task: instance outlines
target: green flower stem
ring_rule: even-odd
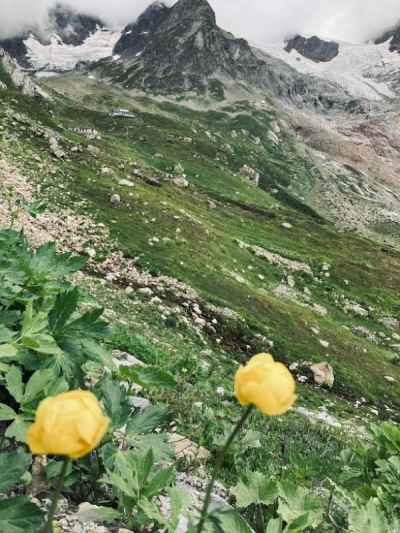
[[[217,459],[213,472],[212,477],[207,487],[199,522],[197,528],[197,533],[202,533],[207,516],[208,509],[211,501],[212,492],[217,476],[222,465],[226,454],[230,446],[237,435],[250,415],[252,411],[254,406],[250,405],[246,409],[227,440],[224,446]]]
[[[70,462],[70,459],[66,457],[63,461],[62,468],[56,485],[51,504],[47,517],[47,521],[42,533],[53,533],[53,523],[54,515],[56,511],[59,498],[64,484],[64,480],[66,473],[68,467]]]

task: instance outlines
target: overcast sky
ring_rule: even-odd
[[[400,21],[400,0],[244,0],[209,0],[217,14],[217,19],[220,26],[259,44],[278,41],[295,33],[316,34],[346,41],[359,42],[373,38],[384,30]],[[44,20],[47,9],[56,0],[0,0],[0,36],[16,34],[27,24],[38,23]],[[147,0],[65,0],[65,2],[81,10],[95,14],[103,18],[110,24],[125,24],[135,19],[151,1]]]

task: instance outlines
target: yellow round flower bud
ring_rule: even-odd
[[[285,365],[279,362],[275,362],[273,358],[270,354],[260,354],[255,356],[248,362],[246,366],[241,366],[235,376],[235,395],[242,406],[255,405],[264,415],[275,416],[283,414],[293,405],[296,400],[295,389],[295,382],[292,375]]]
[[[102,439],[109,425],[109,419],[104,416],[100,405],[96,397],[89,391],[76,390],[50,397],[41,402],[37,410],[35,422],[27,431],[27,442],[33,454],[58,455],[76,459],[84,456],[97,447]]]

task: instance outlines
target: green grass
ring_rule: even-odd
[[[128,257],[137,257],[141,268],[178,278],[197,290],[203,301],[232,309],[239,313],[246,323],[219,323],[218,332],[222,337],[222,348],[234,364],[245,361],[254,349],[268,349],[255,339],[259,332],[274,342],[273,354],[286,362],[328,360],[334,368],[336,381],[330,397],[351,402],[363,396],[386,416],[385,405],[399,407],[400,367],[392,363],[394,354],[388,345],[378,346],[351,332],[352,327],[361,323],[373,330],[389,332],[377,320],[384,314],[398,316],[400,253],[389,251],[371,241],[351,233],[340,232],[286,189],[294,180],[306,190],[314,178],[314,169],[298,153],[293,139],[286,133],[280,134],[280,143],[276,144],[268,137],[273,121],[279,119],[278,112],[257,110],[245,101],[224,106],[218,111],[196,111],[175,103],[159,103],[146,99],[132,99],[129,106],[138,116],[128,121],[111,118],[105,109],[114,105],[119,96],[102,88],[100,112],[60,97],[54,104],[35,103],[22,97],[18,102],[18,111],[59,133],[61,144],[68,150],[79,142],[83,152],[71,153],[68,161],[51,160],[46,139],[35,135],[24,125],[13,126],[18,137],[9,155],[41,185],[43,194],[51,208],[70,207],[90,215],[108,226],[112,237]],[[275,296],[273,291],[286,275],[285,270],[240,248],[237,240],[262,247],[290,259],[304,261],[313,269],[314,277],[292,272],[298,292],[310,289],[313,302],[328,309],[328,317],[320,317],[302,303]],[[180,189],[166,182],[160,187],[153,187],[140,178],[131,178],[137,185],[132,189],[119,185],[118,181],[129,176],[134,161],[147,176],[162,176],[165,171],[172,172],[177,161],[183,165],[191,187]],[[369,318],[364,320],[345,314],[337,301],[340,295],[373,308]],[[103,138],[95,143],[100,150],[100,157],[86,151],[88,142],[69,130],[78,127],[97,127]],[[141,351],[149,361],[155,355],[146,351],[145,338],[131,334],[126,340],[121,332],[117,343],[126,350]],[[260,170],[262,188],[253,187],[238,171],[244,163]],[[55,175],[39,169],[33,155],[41,155],[42,164],[56,167]],[[108,200],[115,191],[122,196],[122,204],[115,209]],[[324,349],[310,327],[320,327],[320,339],[330,342],[329,349]],[[163,323],[161,327],[176,341],[179,332]],[[113,168],[114,177],[102,176],[100,170],[104,165]],[[320,273],[324,262],[331,264],[330,279]],[[218,345],[210,338],[214,360],[220,357]],[[12,94],[1,97],[13,108]],[[395,376],[396,383],[389,385],[384,375]],[[149,240],[156,236],[160,242],[150,247]],[[288,231],[281,226],[288,221],[294,227]],[[185,144],[182,137],[192,137],[193,144]],[[260,137],[261,144],[254,143],[255,137]],[[156,356],[169,358],[162,351]],[[210,200],[217,205],[210,209]]]

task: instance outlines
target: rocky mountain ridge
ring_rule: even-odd
[[[225,92],[233,87],[245,91],[262,91],[299,105],[307,105],[327,110],[332,108],[347,109],[357,107],[352,97],[334,83],[298,73],[285,63],[251,46],[245,39],[237,38],[217,25],[215,14],[207,0],[180,0],[170,8],[158,2],[149,7],[135,23],[127,27],[115,47],[113,57],[103,59],[91,67],[92,74],[129,89],[137,89],[164,94],[182,93],[209,94],[223,99]]]

